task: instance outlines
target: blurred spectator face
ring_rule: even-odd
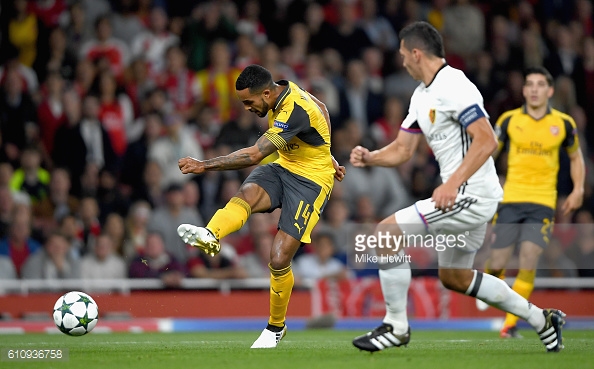
[[[339,6],[339,15],[340,21],[338,21],[342,24],[351,24],[355,22],[357,20],[356,15],[356,11],[355,4],[348,2],[342,2]]]
[[[185,68],[186,64],[186,59],[185,55],[181,49],[177,47],[171,47],[167,52],[166,58],[167,62],[167,68],[170,72],[175,73]]]
[[[24,170],[35,170],[39,168],[41,161],[41,155],[36,149],[28,148],[23,151],[21,158],[21,165]]]
[[[98,187],[99,177],[99,168],[97,164],[89,162],[85,167],[85,170],[81,178],[81,184],[84,191],[88,191],[90,193],[94,193]]]
[[[64,112],[67,118],[69,123],[78,123],[81,118],[81,104],[80,99],[77,93],[73,90],[67,90],[63,95],[63,104]]]
[[[83,111],[85,118],[92,119],[97,119],[99,115],[99,110],[100,108],[99,101],[96,97],[88,95],[89,96],[86,96],[83,102]]]
[[[148,98],[149,111],[150,110],[158,111],[160,112],[164,112],[166,104],[167,104],[168,100],[166,93],[162,90],[158,89],[151,92],[151,93]]]
[[[167,29],[167,25],[168,21],[167,15],[163,9],[159,7],[156,7],[151,10],[150,17],[150,26],[154,33],[158,34],[163,32]]]
[[[387,100],[385,104],[385,114],[389,122],[402,122],[404,115],[404,108],[402,103],[400,99],[393,97]]]
[[[330,73],[339,75],[342,74],[343,66],[343,61],[341,55],[334,49],[327,49],[323,51],[323,55],[324,63],[326,67]]]
[[[107,235],[103,234],[98,237],[96,241],[94,252],[96,257],[99,261],[103,261],[107,259],[113,252],[114,248],[114,244],[112,238]]]
[[[162,237],[158,234],[152,233],[148,235],[146,243],[145,252],[146,257],[150,259],[156,259],[162,255],[165,251],[164,243]]]
[[[76,2],[71,6],[70,11],[70,15],[72,23],[76,25],[80,25],[84,23],[85,19],[85,15],[83,7],[81,2]]]
[[[367,71],[381,71],[383,64],[383,57],[382,53],[379,48],[371,47],[364,50],[363,56],[363,60],[366,67]]]
[[[184,204],[184,196],[182,190],[179,188],[172,188],[174,189],[169,189],[166,194],[166,199],[168,204],[170,208],[177,209],[181,208]]]
[[[329,203],[325,212],[328,219],[330,223],[337,224],[341,224],[346,221],[349,215],[348,205],[342,200],[333,200]]]
[[[304,24],[300,23],[295,23],[290,27],[289,34],[291,44],[300,45],[307,45],[309,38],[309,32],[307,28]]]
[[[218,69],[224,69],[229,67],[231,63],[231,54],[228,46],[226,42],[222,41],[217,41],[212,45],[211,50],[211,62],[212,66]]]
[[[99,214],[99,210],[97,202],[94,198],[86,197],[81,201],[80,206],[80,216],[84,223],[90,223],[97,218]]]
[[[112,241],[117,243],[123,240],[125,236],[125,227],[123,218],[119,214],[111,213],[107,218],[105,224],[105,231],[107,235],[109,235]]]
[[[307,8],[305,16],[305,20],[308,26],[315,29],[321,24],[323,23],[324,19],[324,12],[322,7],[319,3],[311,2]]]
[[[109,96],[115,96],[117,85],[115,78],[110,72],[104,72],[101,74],[100,81],[100,89],[101,93],[106,95]]]
[[[55,29],[51,31],[49,38],[49,42],[50,50],[55,51],[62,51],[66,49],[67,43],[66,35],[63,29],[59,27],[56,27]]]
[[[80,228],[78,223],[75,217],[71,215],[67,215],[62,219],[60,227],[60,231],[65,237],[69,239],[73,239],[77,238]]]
[[[532,107],[542,107],[548,103],[548,99],[552,97],[554,91],[553,87],[549,85],[545,76],[541,74],[528,74],[526,78],[523,89],[523,95],[527,103]]]
[[[54,234],[49,237],[45,243],[45,247],[46,251],[52,260],[61,260],[65,259],[69,249],[69,244],[67,240],[64,236]]]
[[[165,120],[166,131],[170,137],[175,138],[178,136],[180,130],[185,123],[181,115],[175,114],[170,114]]]
[[[324,263],[332,257],[334,253],[334,246],[333,241],[331,237],[326,235],[321,235],[317,237],[317,238],[313,244],[312,244],[314,252],[320,261],[320,262]]]
[[[96,69],[94,65],[90,60],[86,59],[81,59],[78,63],[76,67],[76,80],[80,83],[85,86],[92,84],[95,78],[96,73]]]
[[[150,114],[145,117],[145,135],[149,141],[153,141],[161,135],[163,127],[162,121],[161,117],[157,114]]]
[[[21,14],[26,12],[27,10],[27,1],[25,0],[14,0],[14,6],[17,13]]]
[[[50,192],[58,194],[68,194],[70,189],[70,179],[69,175],[67,171],[63,169],[56,169],[51,173],[50,188]]]
[[[47,87],[49,95],[58,96],[58,98],[62,94],[64,87],[64,81],[60,74],[58,73],[50,73],[47,78]]]
[[[31,221],[30,216],[23,212],[24,213],[16,213],[10,227],[10,231],[11,241],[18,245],[23,243],[30,237],[31,231]]]
[[[21,78],[16,70],[9,69],[6,73],[6,79],[4,83],[4,87],[8,95],[12,97],[19,96],[23,91],[23,82]]]
[[[199,191],[198,184],[194,181],[189,181],[183,184],[183,194],[184,202],[185,206],[192,208],[196,208],[198,204],[200,196]]]
[[[96,30],[97,39],[101,41],[105,41],[111,38],[112,32],[112,30],[110,22],[107,18],[104,18],[100,20],[99,19]]]
[[[147,187],[151,188],[155,186],[159,186],[160,182],[162,178],[162,171],[158,163],[153,161],[149,161],[146,165],[143,178],[145,183]]]
[[[104,189],[113,189],[115,188],[117,184],[117,180],[114,174],[107,170],[103,170],[100,172],[99,179],[99,186]]]

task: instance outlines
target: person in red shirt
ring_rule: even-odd
[[[64,80],[58,72],[51,72],[48,76],[45,83],[46,95],[37,109],[38,122],[40,129],[42,143],[47,153],[51,153],[53,149],[54,136],[59,127],[66,122],[66,118],[63,107],[62,100],[62,94],[64,87]]]
[[[125,92],[117,93],[117,83],[113,74],[108,71],[103,71],[99,77],[100,106],[99,113],[99,119],[109,136],[114,151],[118,157],[122,157],[125,153],[128,144],[126,132],[129,126],[133,123],[134,114],[131,100]]]
[[[166,53],[166,69],[158,80],[158,86],[164,89],[167,93],[174,106],[174,110],[183,117],[186,121],[191,118],[195,118],[197,114],[197,104],[201,95],[200,88],[195,74],[187,68],[187,62],[186,57],[182,49],[177,46],[171,46]]]

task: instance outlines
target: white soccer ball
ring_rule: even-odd
[[[75,336],[81,336],[93,330],[98,320],[98,306],[91,296],[85,293],[77,291],[71,291],[60,297],[55,303],[53,313],[54,322],[60,331],[68,335]]]

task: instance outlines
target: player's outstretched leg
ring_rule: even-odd
[[[185,242],[191,245],[199,248],[209,255],[214,256],[220,252],[221,246],[219,241],[209,229],[188,224],[181,224],[177,229],[178,234],[182,239]]]
[[[548,352],[558,352],[563,348],[562,339],[562,328],[565,322],[565,314],[559,310],[551,309],[541,309],[531,303],[509,287],[505,282],[491,275],[482,273],[475,270],[472,282],[465,293],[472,297],[478,298],[495,307],[506,312],[511,313],[525,320],[535,329]]]
[[[379,351],[392,347],[406,346],[410,340],[410,328],[408,324],[406,309],[407,305],[407,295],[411,280],[411,272],[409,263],[404,262],[397,264],[381,264],[379,274],[382,291],[386,305],[386,313],[382,325],[364,335],[357,337],[353,340],[353,345],[359,349],[371,352]]]

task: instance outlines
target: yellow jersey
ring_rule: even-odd
[[[264,134],[278,149],[279,158],[273,161],[291,172],[311,180],[330,192],[334,183],[334,169],[331,158],[330,147],[330,133],[328,125],[320,108],[312,99],[308,93],[293,82],[282,80],[275,83],[285,87],[275,102],[274,106],[268,116],[268,124],[269,128]]]
[[[496,124],[495,131],[498,137],[500,149],[507,148],[508,154],[508,164],[506,180],[504,187],[503,203],[512,203],[525,202],[539,204],[555,209],[557,197],[556,189],[559,166],[559,151],[562,147],[569,153],[575,152],[579,147],[576,125],[573,119],[568,115],[554,109],[548,108],[546,113],[541,119],[535,119],[528,114],[525,106],[520,108],[508,111],[501,115]]]

